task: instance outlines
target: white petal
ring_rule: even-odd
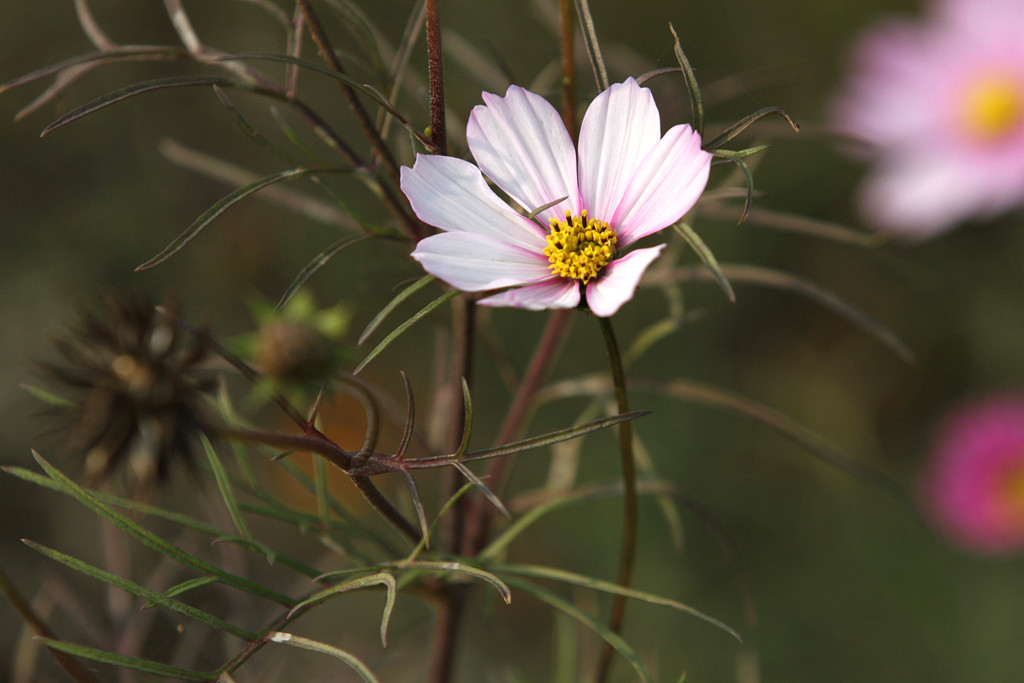
[[[911,240],[929,238],[946,231],[983,209],[987,198],[979,196],[972,184],[972,170],[933,158],[923,159],[906,157],[889,164],[884,164],[864,180],[860,195],[861,212],[872,225],[892,234]]]
[[[482,305],[498,307],[513,307],[531,310],[539,310],[563,308],[575,308],[579,303],[580,297],[579,282],[570,279],[557,277],[547,281],[507,291],[482,299],[478,303]]]
[[[579,183],[583,204],[592,218],[607,221],[617,207],[636,168],[649,150],[656,145],[661,135],[659,112],[650,91],[629,78],[625,82],[613,85],[595,98],[587,110],[581,125],[579,143]]]
[[[619,246],[623,247],[643,237],[673,224],[694,206],[707,184],[712,156],[701,149],[701,137],[686,124],[672,127],[644,158],[631,179],[620,204],[608,221],[618,233]]]
[[[478,291],[537,282],[552,276],[546,258],[542,255],[489,236],[465,232],[449,232],[435,235],[422,239],[411,254],[427,272],[463,291]]]
[[[416,215],[425,222],[443,230],[472,233],[494,237],[539,252],[545,247],[544,230],[535,223],[519,215],[490,189],[477,167],[461,159],[436,155],[418,155],[412,168],[401,168],[401,188],[409,200]]]
[[[485,104],[474,108],[467,125],[467,142],[480,169],[499,187],[529,212],[562,197],[569,197],[566,201],[537,215],[545,225],[549,218],[563,218],[566,209],[578,214],[579,200],[575,148],[557,111],[542,97],[517,86],[511,86],[504,97],[483,93]]]
[[[599,317],[610,317],[626,302],[631,299],[645,270],[657,257],[665,245],[634,250],[625,256],[608,264],[598,278],[588,284],[586,290],[587,303],[591,311]]]

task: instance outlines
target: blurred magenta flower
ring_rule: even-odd
[[[967,218],[992,216],[1024,202],[1024,3],[1019,0],[937,0],[921,21],[888,20],[867,31],[854,46],[852,70],[844,90],[834,104],[834,120],[842,132],[868,144],[875,165],[861,189],[861,214],[878,228],[909,238],[925,238],[944,231]]]
[[[933,458],[925,482],[925,496],[933,518],[939,528],[964,547],[985,553],[1003,553],[1024,548],[1024,396],[995,396],[965,406],[953,412],[942,425],[937,436]]]
[[[707,183],[712,155],[701,150],[701,137],[687,125],[672,126],[662,137],[659,112],[650,91],[631,78],[604,91],[595,98],[582,120],[578,153],[556,110],[541,96],[512,85],[503,97],[484,92],[484,104],[474,108],[467,127],[467,141],[477,165],[453,157],[418,155],[413,168],[402,167],[401,186],[419,219],[446,232],[422,239],[412,254],[427,272],[466,292],[514,287],[479,301],[489,306],[510,306],[534,310],[577,307],[584,287],[586,303],[597,316],[609,317],[632,297],[643,273],[665,245],[620,252],[629,245],[676,222],[693,207]],[[526,212],[535,212],[539,223],[519,213],[489,188],[483,174]]]

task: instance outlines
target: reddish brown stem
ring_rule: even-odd
[[[439,8],[440,0],[426,0],[426,24],[430,96],[431,140],[436,154],[447,154],[445,113],[443,64],[440,19]]]

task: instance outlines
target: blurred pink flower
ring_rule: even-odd
[[[924,491],[929,509],[938,527],[965,548],[988,553],[1003,553],[1024,548],[1024,397],[997,396],[964,406],[950,415],[939,429]]]
[[[466,292],[515,287],[480,300],[483,305],[520,307],[533,310],[577,307],[584,287],[587,306],[598,316],[609,317],[632,297],[643,273],[665,245],[620,252],[631,244],[674,223],[693,207],[706,185],[712,155],[701,150],[701,138],[687,125],[672,126],[662,137],[659,111],[650,92],[631,78],[600,93],[587,110],[581,126],[578,154],[556,110],[541,96],[512,85],[504,97],[483,93],[484,104],[474,108],[467,127],[467,141],[477,165],[453,157],[418,155],[413,168],[402,167],[401,186],[418,218],[446,232],[422,239],[412,254],[427,272]],[[490,189],[483,174],[525,211],[548,207],[536,214],[537,222],[520,214]]]
[[[841,131],[868,144],[875,166],[865,180],[860,197],[863,216],[878,228],[912,239],[936,235],[969,218],[990,216],[1024,203],[1024,3],[1020,0],[937,0],[921,21],[890,20],[868,30],[854,46],[852,70],[844,90],[835,102],[833,118]]]

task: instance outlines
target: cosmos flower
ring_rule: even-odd
[[[878,228],[909,238],[931,237],[967,219],[992,216],[1024,203],[1024,3],[1017,0],[937,0],[921,21],[889,20],[867,31],[855,46],[851,73],[843,93],[836,99],[834,119],[842,132],[867,144],[874,165],[861,188],[860,201],[863,216]]]
[[[687,125],[672,126],[662,137],[659,112],[650,91],[630,78],[603,91],[590,105],[581,124],[578,153],[556,110],[543,97],[512,85],[503,97],[484,92],[484,104],[474,108],[467,127],[467,141],[477,165],[453,157],[418,155],[413,168],[402,168],[401,185],[419,219],[444,231],[421,240],[412,255],[431,274],[462,290],[475,292],[511,288],[480,300],[483,305],[520,307],[533,310],[578,307],[582,298],[597,316],[609,317],[632,297],[642,275],[664,245],[623,251],[635,242],[674,223],[693,207],[706,185],[712,155],[701,150],[701,137]],[[536,213],[534,221],[518,212],[489,188],[484,175],[526,212]]]
[[[1002,553],[1024,548],[1024,397],[996,396],[959,408],[948,417],[937,434],[932,462],[926,476],[924,489],[927,505],[937,526],[952,539],[968,549],[989,553]]]

